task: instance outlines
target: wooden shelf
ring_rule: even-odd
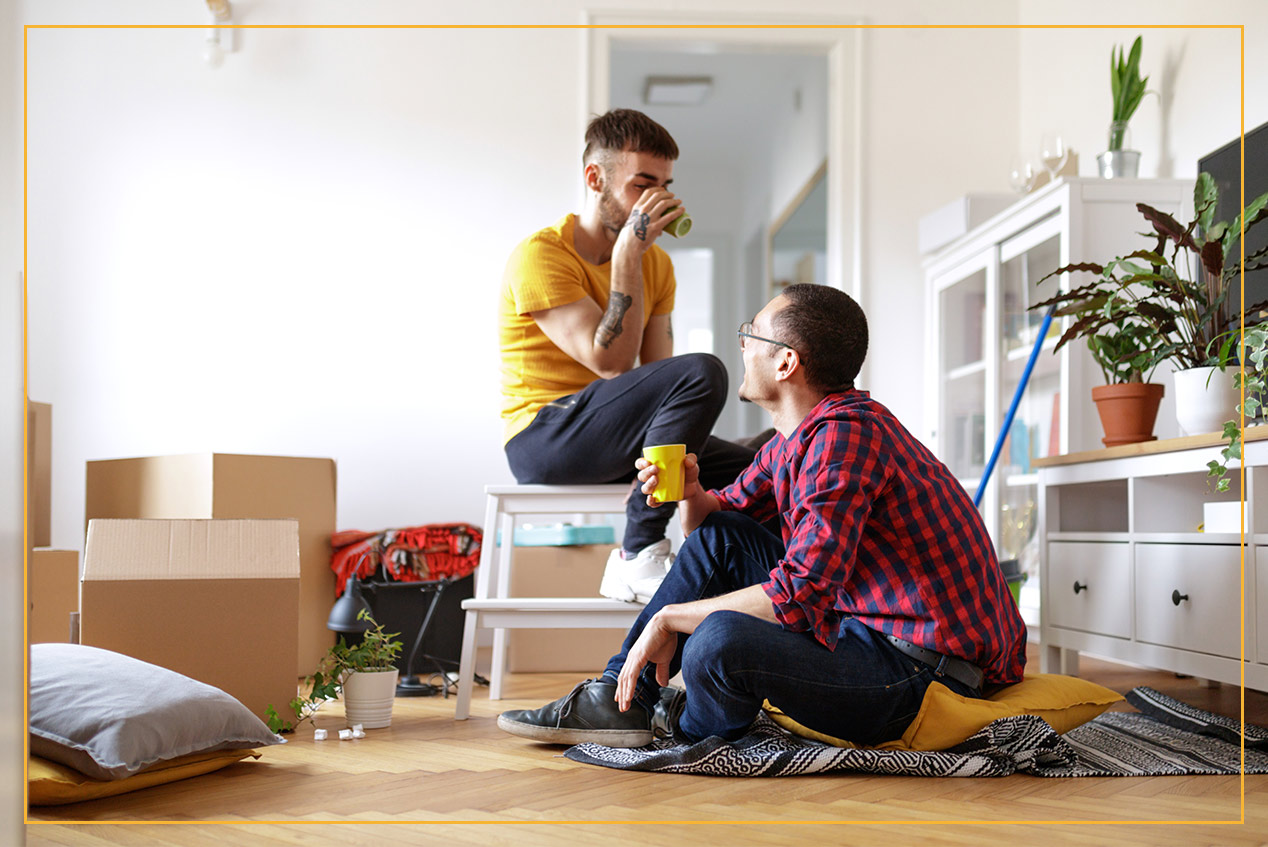
[[[1115,447],[1036,459],[1032,464],[1037,467],[1053,467],[1145,455],[1152,455],[1218,446],[1225,444],[1221,433],[1214,432],[1206,434],[1122,445]],[[1257,426],[1246,429],[1244,439],[1247,443],[1268,439],[1268,426]]]

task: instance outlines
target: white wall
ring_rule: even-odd
[[[585,38],[569,30],[248,30],[219,71],[201,66],[199,30],[39,30],[30,34],[31,393],[56,406],[54,545],[80,549],[85,459],[206,450],[333,456],[339,463],[339,526],[370,529],[421,522],[480,519],[481,485],[510,479],[501,451],[493,306],[505,256],[520,238],[577,205]],[[968,191],[1006,190],[1008,159],[1049,115],[1034,102],[1033,78],[1063,68],[1062,127],[1082,153],[1103,130],[1101,105],[1076,119],[1076,107],[1103,99],[1103,71],[1082,80],[1070,67],[1083,31],[871,30],[863,38],[862,259],[864,301],[874,329],[867,387],[914,426],[922,419],[923,280],[914,241],[917,217]],[[532,5],[501,0],[459,10],[396,0],[370,0],[357,4],[277,2],[238,3],[240,23],[578,22],[589,5],[577,0]],[[852,14],[886,24],[1030,22],[1039,14],[1030,3],[966,2],[949,9],[913,2],[795,0],[784,11],[815,19]],[[204,23],[200,3],[176,10],[165,0],[121,0],[106,7],[88,0],[27,0],[17,13],[24,22]],[[1213,84],[1200,70],[1225,67],[1225,51],[1206,38],[1187,43],[1183,75],[1192,92]],[[1215,144],[1175,131],[1176,161]],[[1106,10],[1080,2],[1063,22],[1101,22]],[[759,15],[765,3],[709,1],[697,6]],[[1088,65],[1103,68],[1109,39],[1091,31]],[[1232,16],[1248,16],[1251,3],[1229,1]],[[736,232],[735,247],[749,256],[750,240]],[[1203,105],[1186,95],[1187,115]]]
[[[1147,94],[1131,122],[1132,147],[1142,152],[1141,177],[1196,177],[1198,159],[1238,137],[1241,127],[1241,32],[1234,29],[1196,29],[1186,25],[1245,24],[1245,126],[1248,130],[1268,121],[1268,66],[1261,60],[1268,45],[1268,5],[1260,0],[1230,0],[1198,4],[1177,0],[1121,0],[1111,6],[1091,0],[1068,0],[1056,14],[1049,4],[1026,1],[1021,4],[1021,23],[1043,25],[1076,19],[1095,19],[1124,27],[1099,30],[1028,29],[1021,32],[1020,81],[1026,96],[1021,100],[1020,151],[1036,157],[1042,131],[1057,130],[1080,155],[1080,175],[1096,176],[1095,155],[1104,150],[1111,111],[1109,68],[1111,49],[1120,45],[1128,50],[1136,36],[1142,36],[1141,72],[1149,77]],[[1141,29],[1141,22],[1175,28]]]

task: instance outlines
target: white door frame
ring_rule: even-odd
[[[657,46],[680,49],[692,44],[703,47],[720,44],[825,55],[828,61],[827,114],[828,140],[828,237],[827,242],[828,284],[847,292],[866,309],[862,281],[862,72],[863,62],[861,18],[839,18],[825,26],[823,19],[764,14],[760,19],[738,13],[712,12],[706,17],[699,14],[662,11],[584,10],[584,89],[580,137],[590,116],[609,110],[610,58],[613,41],[643,41],[650,50]]]

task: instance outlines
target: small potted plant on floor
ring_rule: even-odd
[[[342,635],[321,661],[313,675],[305,680],[306,694],[295,698],[289,705],[295,717],[294,722],[282,719],[271,705],[266,712],[266,721],[274,732],[288,731],[312,717],[323,704],[342,695],[345,705],[346,722],[350,727],[359,724],[365,729],[386,727],[390,725],[398,673],[395,663],[402,651],[402,642],[395,640],[399,633],[387,633],[363,608],[358,615],[358,620],[366,620],[370,625],[357,644],[349,645]]]
[[[1194,220],[1183,226],[1171,216],[1140,202],[1136,206],[1152,228],[1152,245],[1102,263],[1085,262],[1066,265],[1043,278],[1082,271],[1098,277],[1031,307],[1037,309],[1057,305],[1061,313],[1076,316],[1057,346],[1079,337],[1090,338],[1123,320],[1154,337],[1148,344],[1159,362],[1170,358],[1175,367],[1175,392],[1178,423],[1187,435],[1220,431],[1237,403],[1232,379],[1221,371],[1232,359],[1240,327],[1253,319],[1268,303],[1254,304],[1239,313],[1229,301],[1239,278],[1239,263],[1230,259],[1243,227],[1248,231],[1268,217],[1268,192],[1255,199],[1231,222],[1213,221],[1219,193],[1211,177],[1203,172],[1194,185]],[[1265,262],[1264,250],[1246,257],[1248,270]]]

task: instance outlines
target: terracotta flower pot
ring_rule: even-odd
[[[1164,385],[1151,383],[1129,383],[1093,387],[1092,398],[1096,404],[1105,435],[1102,440],[1105,447],[1156,440],[1153,430],[1160,402],[1164,394]]]

